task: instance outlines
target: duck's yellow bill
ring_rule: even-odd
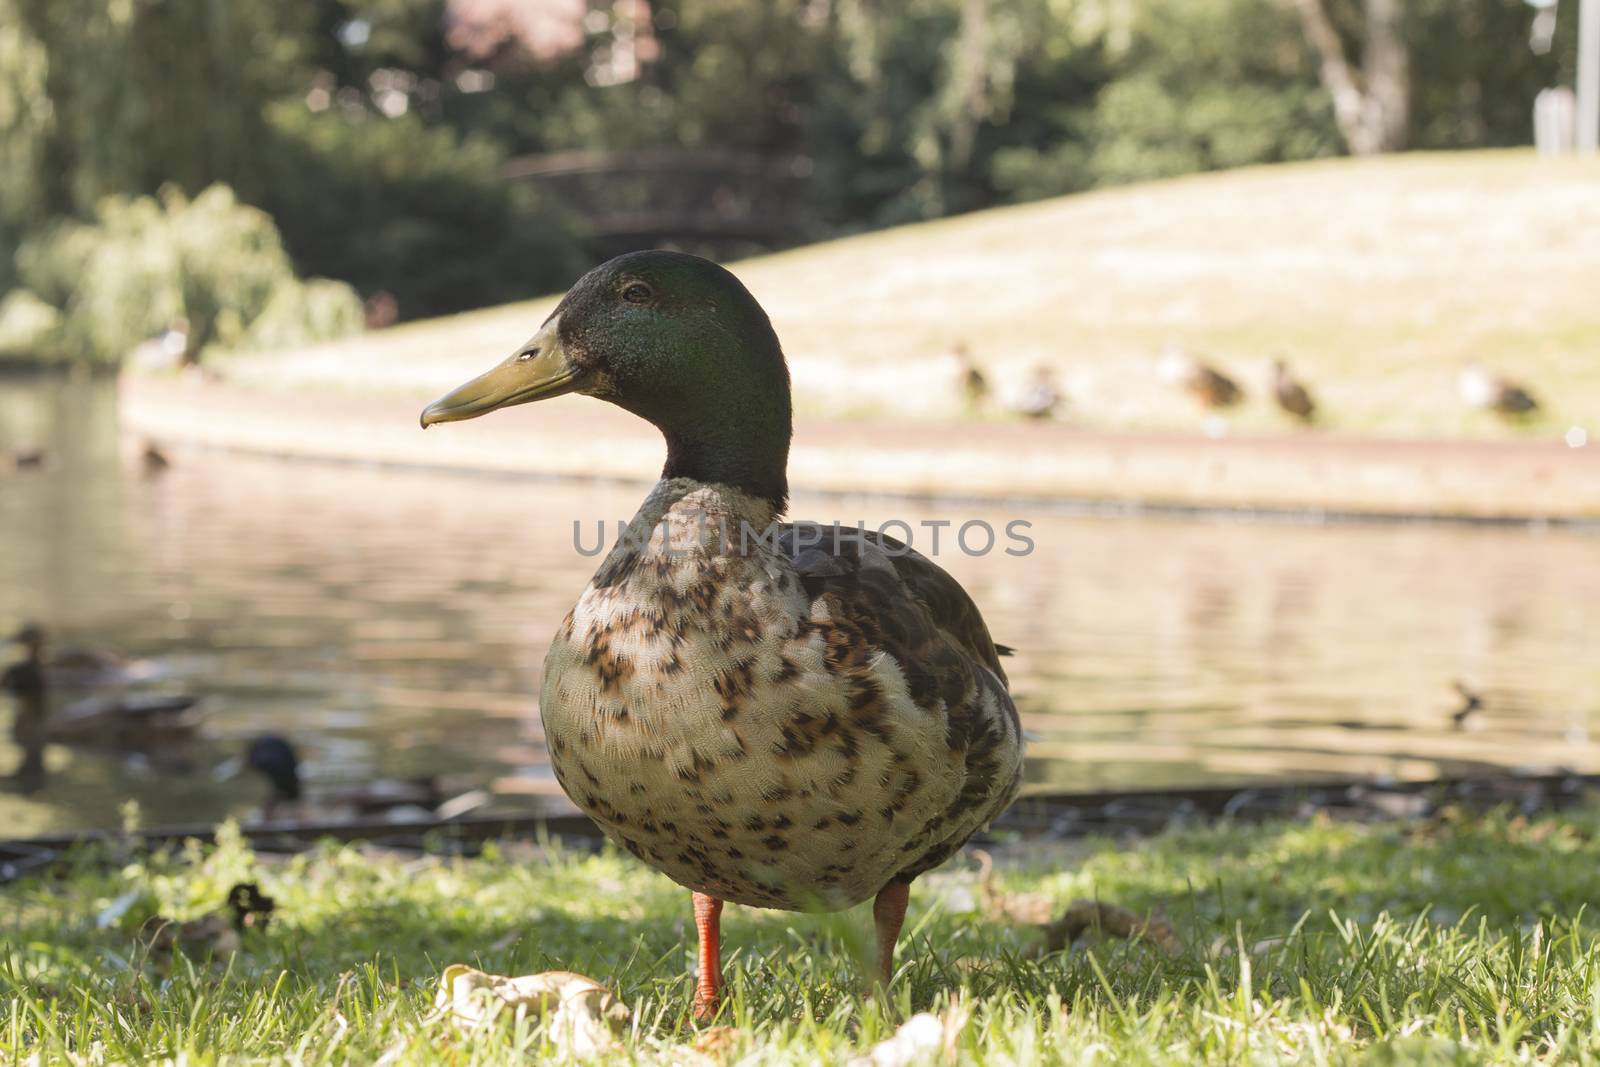
[[[531,402],[568,393],[579,387],[581,378],[570,365],[562,349],[557,328],[560,318],[552,317],[529,342],[500,364],[430,404],[422,412],[420,422],[423,429],[435,423],[470,419],[497,409]]]

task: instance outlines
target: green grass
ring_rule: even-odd
[[[1088,426],[1195,430],[1202,416],[1156,373],[1160,349],[1174,342],[1210,359],[1245,383],[1253,399],[1228,419],[1241,431],[1281,429],[1284,423],[1263,397],[1271,360],[1282,354],[1316,391],[1329,428],[1359,433],[1485,436],[1559,432],[1574,423],[1590,427],[1600,404],[1600,361],[1592,358],[1600,317],[1591,279],[1600,276],[1600,165],[1518,151],[1406,155],[1253,168],[1095,192],[852,237],[733,265],[771,314],[790,360],[799,409],[812,415],[946,417],[958,414],[952,346],[966,341],[1003,395],[1018,389],[1036,363],[1055,366],[1071,399],[1069,418]],[[280,385],[402,390],[432,396],[497,361],[533,332],[555,302],[547,298],[404,326],[325,349],[242,358],[227,372],[243,380]],[[1544,419],[1519,429],[1461,408],[1453,382],[1460,363],[1470,359],[1528,382],[1547,407]]]
[[[1192,830],[1137,844],[1007,849],[1001,888],[1067,901],[1088,896],[1171,919],[1188,947],[1172,957],[1145,943],[1103,939],[1064,953],[1035,956],[1035,933],[982,917],[970,861],[919,882],[891,997],[865,1001],[857,992],[864,915],[802,916],[731,908],[725,918],[732,997],[720,1022],[737,1028],[728,1062],[846,1062],[885,1037],[913,1011],[970,1011],[956,1048],[964,1063],[1600,1062],[1600,946],[1586,905],[1600,888],[1600,812],[1526,820],[1499,815],[1409,827],[1314,824]],[[510,1023],[460,1039],[430,1015],[436,978],[447,964],[463,961],[502,975],[568,968],[610,984],[634,1012],[618,1061],[711,1064],[691,1050],[688,894],[622,856],[510,848],[473,859],[421,859],[335,847],[271,863],[226,838],[224,844],[108,865],[88,863],[8,888],[0,899],[0,1049],[41,1062],[290,1062],[512,1063],[550,1053],[540,1026]],[[153,910],[184,918],[218,906],[228,886],[249,876],[278,901],[278,918],[227,960],[162,959],[141,948],[132,930]],[[95,920],[116,897],[136,889],[140,901],[104,929]]]

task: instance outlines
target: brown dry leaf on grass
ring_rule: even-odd
[[[614,1031],[627,1024],[631,1012],[609,989],[587,977],[570,972],[552,971],[512,978],[488,974],[460,963],[444,969],[435,1002],[440,1016],[449,1018],[459,1032],[470,1034],[507,1011],[515,1018],[547,1018],[550,1038],[565,1056],[587,1058],[619,1048]]]
[[[912,1065],[953,1062],[957,1042],[971,1015],[970,1007],[963,1001],[955,1001],[940,1016],[925,1012],[914,1015],[901,1025],[892,1036],[876,1044],[865,1053],[849,1060],[849,1067],[908,1067]]]
[[[726,1062],[730,1057],[734,1048],[744,1035],[738,1028],[730,1026],[714,1026],[698,1034],[693,1041],[691,1046],[694,1051],[719,1063]]]

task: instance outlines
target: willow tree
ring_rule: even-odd
[[[44,158],[47,138],[52,127],[52,115],[45,89],[48,66],[47,54],[42,43],[18,20],[13,0],[0,0],[0,238],[8,242],[38,214],[45,195]],[[4,289],[4,273],[9,265],[0,263],[0,289]]]
[[[250,196],[265,140],[262,111],[267,101],[303,89],[305,53],[314,5],[281,4],[268,0],[0,0],[12,8],[8,22],[41,46],[46,57],[43,82],[30,87],[37,105],[45,107],[52,120],[44,151],[48,213],[87,216],[106,195],[148,193],[171,181],[193,192],[216,180],[228,181]]]
[[[1406,12],[1403,0],[1363,0],[1363,25],[1359,64],[1352,61],[1324,0],[1293,0],[1299,10],[1308,40],[1320,58],[1320,80],[1331,96],[1336,122],[1351,154],[1370,155],[1395,151],[1408,147],[1411,119],[1411,63],[1404,23]]]

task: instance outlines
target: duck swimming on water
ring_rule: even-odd
[[[481,789],[448,796],[438,779],[374,779],[310,797],[304,787],[299,750],[285,737],[267,733],[251,740],[242,765],[266,779],[272,791],[260,814],[265,821],[386,819],[392,821],[427,821],[460,817],[487,802],[488,796]]]
[[[26,624],[11,639],[24,648],[24,658],[0,674],[0,689],[11,694],[18,708],[13,730],[22,746],[51,742],[95,748],[156,749],[179,746],[195,738],[203,719],[195,695],[114,691],[84,698],[59,709],[52,708],[51,693],[59,685],[126,681],[132,676],[117,672],[128,666],[91,649],[69,650],[48,656],[46,631],[37,624]]]
[[[791,434],[789,374],[778,340],[761,306],[732,274],[706,259],[654,250],[611,259],[579,280],[533,337],[502,363],[425,408],[423,427],[574,392],[611,402],[655,424],[667,441],[663,474],[560,626],[545,661],[540,707],[553,770],[567,794],[623,848],[691,890],[700,946],[696,1013],[712,1015],[721,996],[720,917],[724,902],[793,910],[840,909],[873,898],[880,982],[888,982],[911,882],[943,862],[1011,803],[1021,781],[1022,735],[997,648],[969,595],[940,567],[889,537],[807,522],[778,522],[787,504],[786,464]]]
[[[132,661],[116,651],[80,644],[63,644],[54,640],[44,626],[37,622],[25,622],[11,637],[12,642],[23,647],[27,654],[27,660],[44,673],[51,685],[67,687],[117,684],[138,679],[148,671],[146,665]]]

